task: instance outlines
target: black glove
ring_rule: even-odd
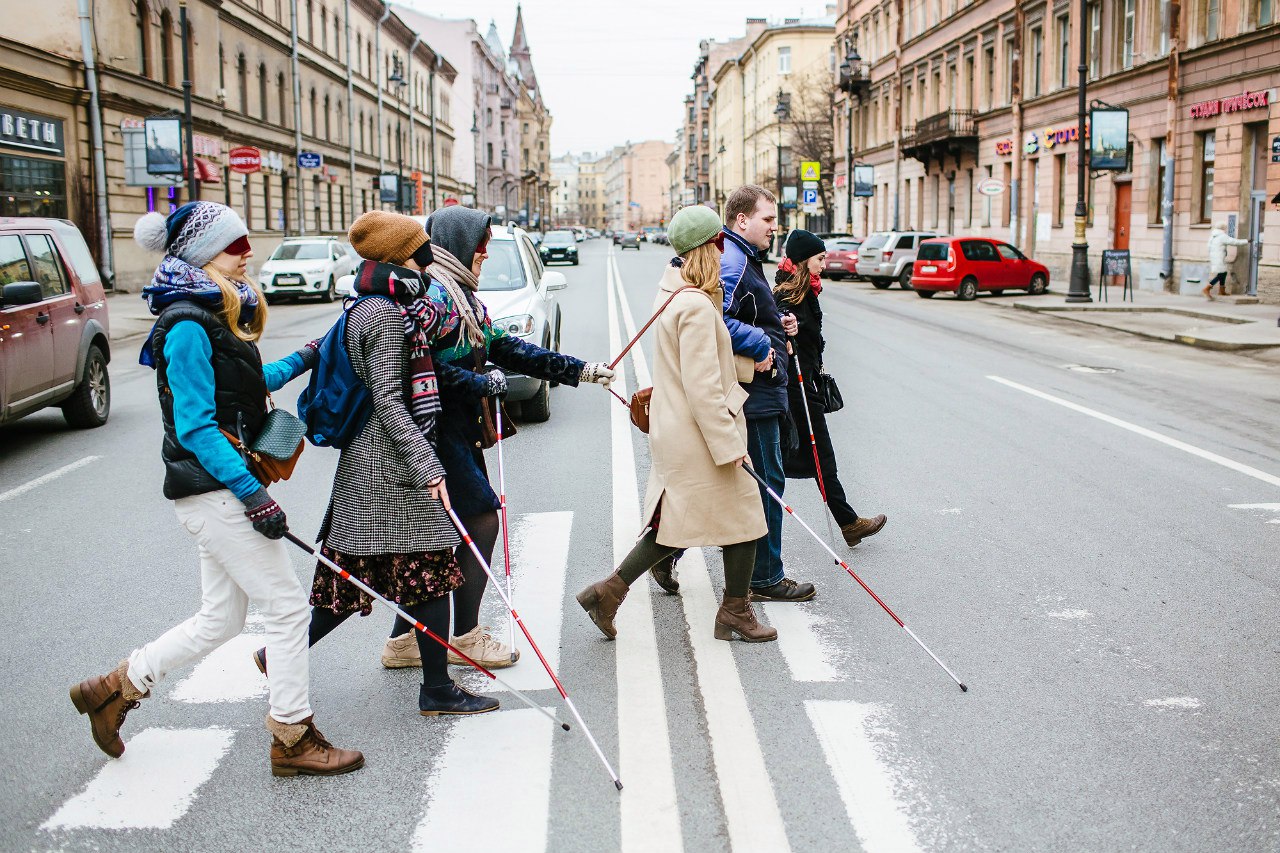
[[[507,393],[508,387],[507,377],[502,370],[496,368],[485,374],[487,385],[485,396],[501,396]]]
[[[269,539],[277,540],[283,537],[288,530],[286,514],[271,497],[265,488],[260,488],[242,500],[247,507],[245,515],[252,523],[255,530]]]
[[[310,342],[298,350],[294,353],[299,356],[303,364],[305,371],[314,370],[318,365],[320,358],[318,350],[320,342],[318,339]]]

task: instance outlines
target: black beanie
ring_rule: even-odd
[[[434,258],[430,242],[423,243],[414,253],[411,257],[413,261],[423,268],[433,264]]]
[[[825,245],[821,239],[809,231],[801,229],[797,229],[790,232],[784,251],[787,258],[797,265],[817,255],[826,251]]]

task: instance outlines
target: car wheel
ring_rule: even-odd
[[[110,409],[110,383],[105,356],[97,346],[91,346],[87,355],[83,379],[70,396],[62,405],[63,415],[70,426],[77,428],[93,428],[101,426],[107,422]]]
[[[525,422],[539,423],[546,422],[550,416],[550,404],[549,397],[550,383],[543,380],[534,396],[521,402],[522,418]]]
[[[572,262],[572,265],[576,265],[575,266],[579,265],[579,261],[576,257]]]
[[[1032,276],[1028,289],[1028,293],[1032,295],[1039,295],[1044,294],[1047,290],[1047,281],[1043,275],[1038,273]]]
[[[924,290],[916,289],[915,291],[920,298],[928,299],[933,297],[937,291],[929,290]]]
[[[887,289],[892,285],[892,280],[873,279],[872,283],[875,288],[882,290]]]
[[[898,279],[901,289],[906,290],[912,289],[911,280],[911,269],[904,269],[899,275]]]
[[[978,289],[978,283],[976,279],[971,276],[962,280],[956,293],[958,299],[964,301],[974,300],[976,298]]]
[[[271,294],[264,294],[264,297],[268,306],[275,305],[278,301],[277,297]]]
[[[328,281],[327,287],[320,297],[320,301],[326,303],[330,303],[334,301],[336,294],[336,286],[334,277],[331,276]]]

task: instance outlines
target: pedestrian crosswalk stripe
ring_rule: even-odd
[[[428,782],[425,815],[412,837],[412,850],[427,853],[459,849],[466,838],[479,837],[484,848],[511,853],[541,853],[546,849],[550,794],[554,726],[549,719],[530,707],[460,720],[451,729]],[[492,790],[496,772],[519,783],[504,786],[501,795],[501,820],[488,820],[477,827],[476,797]]]
[[[805,706],[851,823],[864,853],[917,853],[921,850],[908,820],[906,810],[896,795],[897,780],[888,763],[882,759],[872,738],[876,718],[884,712],[881,706],[850,701],[829,701],[807,700]]]
[[[228,728],[213,727],[201,729],[147,728],[128,739],[126,752],[121,758],[107,761],[84,791],[67,801],[40,827],[45,830],[84,828],[105,829],[168,829],[188,811],[201,785],[209,779],[232,744],[236,732]]]
[[[241,702],[266,696],[268,692],[268,682],[251,660],[252,653],[264,645],[264,634],[244,633],[233,638],[211,653],[196,665],[188,676],[178,683],[170,694],[170,698],[187,703]]]
[[[778,646],[795,682],[830,682],[844,678],[833,663],[834,649],[819,636],[816,629],[824,620],[808,608],[802,608],[790,603],[766,603],[761,605],[770,625],[778,631]]]

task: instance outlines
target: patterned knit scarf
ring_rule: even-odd
[[[460,317],[467,331],[467,337],[473,347],[483,347],[486,340],[480,320],[476,317],[467,291],[474,292],[478,290],[479,282],[475,275],[453,255],[442,247],[432,244],[434,262],[426,268],[426,272],[443,286],[456,306]]]
[[[388,297],[397,305],[403,319],[405,336],[410,346],[409,366],[410,374],[409,412],[427,439],[434,440],[437,416],[441,410],[438,383],[430,350],[430,342],[438,327],[441,317],[439,309],[425,297],[427,285],[419,272],[402,267],[365,260],[357,267],[353,290],[358,296],[373,295]]]
[[[142,296],[147,302],[151,313],[158,316],[166,307],[178,301],[187,300],[195,302],[217,313],[222,308],[222,290],[204,270],[172,255],[166,255],[154,272],[152,282],[143,289]],[[247,283],[237,282],[237,289],[241,302],[241,322],[247,322],[251,320],[258,305],[257,291]],[[152,342],[155,330],[154,325],[140,351],[139,364],[156,368],[155,355],[152,350]]]

